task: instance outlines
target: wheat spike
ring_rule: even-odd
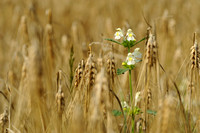
[[[115,61],[114,57],[110,57],[112,58],[107,59],[107,73],[112,80],[113,84],[114,82],[114,77],[116,76],[116,72]]]
[[[90,54],[88,59],[86,63],[85,70],[85,78],[87,79],[89,84],[89,88],[90,88],[94,85],[96,73],[97,73],[96,67],[95,63],[93,59],[93,55],[91,54]]]
[[[145,104],[144,108],[145,112],[144,115],[145,119],[144,120],[146,128],[146,132],[149,132],[149,128],[151,123],[150,124],[149,116],[146,111],[150,108],[152,104],[155,105],[157,105],[159,94],[158,95],[159,83],[159,67],[158,56],[158,52],[156,40],[155,35],[152,34],[151,28],[148,28],[147,31],[147,40],[146,45],[145,60],[145,66],[146,70],[145,75],[145,82],[144,99],[144,104]],[[156,87],[153,87],[152,84],[156,84]],[[156,106],[152,108],[157,108]],[[155,97],[152,97],[153,96]]]
[[[191,48],[191,58],[190,56],[191,64],[191,70],[192,68],[191,72],[195,67],[198,71],[200,63],[199,56],[199,49],[196,37],[196,33],[194,33],[194,43],[192,47]]]
[[[6,127],[8,126],[8,111],[7,107],[4,111],[4,113],[0,115],[0,121],[1,133],[7,133]]]
[[[56,96],[57,110],[59,115],[63,115],[62,114],[64,110],[65,104],[64,94],[62,88],[61,82],[62,80],[62,76],[61,78],[62,74],[62,72],[60,69],[57,74],[57,91]]]
[[[149,32],[147,43],[147,47],[145,57],[146,55],[146,62],[149,66],[150,67],[154,66],[155,64],[156,66],[157,54],[157,47],[155,37],[151,32],[151,30],[147,31]]]
[[[110,88],[114,91],[115,91],[114,88],[114,81],[116,74],[116,70],[114,57],[110,57],[112,58],[108,58],[106,64],[107,62],[107,67],[106,67],[109,83],[109,88]],[[110,99],[113,107],[113,96],[110,92]]]
[[[194,111],[192,111],[196,108],[195,106],[197,105],[193,105],[193,101],[194,102],[199,99],[197,94],[199,93],[198,85],[199,73],[200,73],[199,68],[199,52],[197,40],[197,35],[198,34],[194,33],[193,42],[193,46],[191,47],[190,60],[190,66],[191,64],[190,73],[190,78],[189,76],[190,80],[188,86],[187,95],[188,93],[188,102],[187,109],[189,113],[190,111],[188,118],[188,122],[189,120],[188,124],[189,123],[192,122],[191,118],[194,114]]]
[[[196,75],[196,71],[198,74],[199,70],[199,54],[198,45],[196,37],[196,33],[194,33],[193,42],[194,43],[192,47],[191,48],[190,59],[191,63],[190,76],[190,81],[188,86],[189,98],[190,96],[189,100],[190,98],[189,102],[189,106],[192,106],[191,105],[192,98],[191,100],[193,93],[194,84],[195,80],[194,78]],[[188,107],[190,108],[192,107]]]
[[[78,87],[82,78],[85,68],[85,64],[84,60],[81,60],[78,65],[78,66],[75,71],[75,87]]]
[[[93,59],[93,55],[91,54],[90,54],[88,59],[87,60],[85,68],[85,76],[84,74],[85,82],[86,89],[85,92],[85,113],[89,112],[88,111],[88,108],[90,103],[91,91],[93,86],[95,82],[95,78],[97,71],[95,63]]]
[[[150,87],[147,91],[147,109],[151,108],[149,106],[151,102],[152,98],[151,88]]]

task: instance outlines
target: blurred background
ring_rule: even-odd
[[[56,85],[56,73],[61,69],[65,75],[63,89],[66,96],[66,108],[72,98],[68,90],[74,81],[72,82],[78,64],[82,59],[88,59],[89,44],[92,45],[92,52],[95,58],[102,57],[107,57],[114,56],[116,68],[120,68],[122,63],[126,58],[127,54],[127,50],[121,46],[111,43],[105,40],[107,38],[114,38],[114,34],[117,28],[121,28],[124,32],[131,27],[136,36],[136,40],[139,40],[146,36],[148,27],[152,27],[152,32],[155,34],[158,47],[158,59],[160,63],[177,84],[181,91],[184,98],[188,81],[188,74],[190,58],[190,49],[193,44],[193,33],[197,32],[197,40],[199,40],[200,26],[200,0],[0,0],[0,91],[7,96],[9,92],[8,87],[9,85],[11,90],[12,100],[5,99],[0,94],[0,113],[3,112],[6,105],[12,102],[13,108],[17,108],[19,113],[21,108],[26,107],[26,103],[18,109],[18,104],[15,103],[21,88],[31,88],[33,84],[42,84],[48,91],[44,94],[50,99],[47,104],[49,110],[53,108],[50,104],[55,103]],[[38,43],[39,44],[36,51],[30,48],[27,64],[31,66],[31,57],[38,55],[35,65],[26,68],[30,75],[27,77],[32,77],[32,69],[39,75],[42,80],[31,80],[27,84],[23,85],[23,72],[27,73],[24,68],[26,60],[26,45]],[[128,85],[128,75],[117,76],[116,88],[120,88],[116,93],[121,98],[121,91],[126,98],[129,92]],[[138,81],[142,66],[142,62],[134,69],[133,76],[133,89],[143,90],[144,85],[139,85]],[[160,83],[162,88],[172,88],[172,84],[169,85],[165,75],[161,72],[160,77]],[[19,129],[26,129],[16,124],[19,116],[22,120],[26,121],[25,114],[30,111],[27,110],[21,115],[13,115],[12,121],[15,121],[15,126]],[[52,65],[45,57],[46,44],[51,44]],[[145,41],[135,46],[139,47],[144,57],[146,45]],[[73,56],[74,62],[71,64],[69,63]],[[29,125],[23,124],[28,127],[33,124],[30,121]],[[53,111],[50,111],[49,116],[53,114]],[[35,114],[29,116],[35,117]],[[45,121],[52,121],[48,119]]]
[[[185,58],[191,45],[192,41],[193,32],[199,32],[199,25],[200,21],[199,10],[200,2],[197,0],[154,0],[150,1],[146,0],[123,0],[125,1],[117,0],[74,0],[42,0],[44,1],[36,0],[0,0],[0,12],[1,16],[0,23],[0,51],[1,55],[0,57],[1,69],[0,76],[4,78],[9,68],[9,63],[12,59],[15,53],[12,49],[16,43],[18,35],[18,30],[21,17],[25,15],[28,17],[28,21],[32,21],[29,19],[31,12],[35,14],[38,26],[40,26],[42,31],[44,31],[45,24],[47,23],[47,16],[45,13],[47,9],[52,9],[54,32],[56,37],[56,41],[59,45],[62,35],[67,35],[69,42],[73,41],[73,29],[77,30],[78,37],[76,40],[80,47],[87,45],[92,42],[103,41],[103,38],[113,38],[114,36],[115,29],[119,27],[124,28],[125,31],[128,28],[132,28],[135,34],[137,40],[145,36],[147,27],[152,26],[156,29],[156,32],[161,55],[160,60],[163,65],[169,62],[169,65],[173,65],[174,59],[170,58],[172,54],[174,58],[178,58],[181,55],[180,60]]]

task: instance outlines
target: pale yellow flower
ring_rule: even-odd
[[[127,65],[135,65],[136,64],[134,56],[133,57],[132,53],[128,53],[127,60],[126,58]]]
[[[122,28],[118,28],[116,29],[117,31],[114,35],[116,40],[119,40],[122,36],[123,38],[123,33],[121,29]]]
[[[135,34],[131,31],[133,30],[129,29],[127,31],[126,37],[127,35],[127,40],[129,41],[133,41],[137,39],[134,38]]]
[[[140,48],[136,48],[133,53],[128,53],[128,55],[126,59],[127,66],[128,65],[134,65],[139,62],[141,61],[142,56],[143,55],[139,52]]]

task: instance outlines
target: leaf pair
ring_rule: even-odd
[[[113,39],[106,39],[104,40],[110,41],[123,46],[126,47],[130,48],[143,41],[148,37],[145,37],[140,40],[141,41],[136,42],[135,40],[133,41],[123,40],[123,42],[122,43],[117,41]]]

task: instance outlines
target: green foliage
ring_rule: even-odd
[[[140,108],[138,107],[134,107],[133,112],[134,115],[138,115],[138,114],[142,113]]]
[[[130,48],[134,46],[136,41],[136,40],[131,41],[133,40],[129,41],[127,40],[123,40],[122,45],[125,47]]]
[[[143,38],[139,41],[134,44],[135,45],[145,40],[146,39],[148,38],[146,37]]]
[[[136,40],[131,41],[133,40],[127,41],[129,40],[123,40],[123,42],[122,43],[117,41],[113,39],[108,39],[110,38],[104,40],[110,41],[123,46],[127,48],[130,48],[143,41],[147,38],[145,37],[143,38],[137,42],[136,41]]]
[[[108,41],[109,41],[122,45],[121,43],[113,39],[104,39]]]
[[[157,112],[158,111],[148,110],[147,109],[147,113],[152,115],[156,116]]]
[[[127,70],[128,72],[129,68],[119,68],[121,69],[117,69],[117,75],[119,75],[124,74]]]
[[[135,68],[135,65],[128,65],[127,62],[123,62],[122,64],[125,69],[127,69],[131,70]]]
[[[122,112],[118,110],[112,110],[112,114],[115,116],[119,116],[122,115]]]
[[[139,108],[135,106],[134,108],[129,107],[127,108],[123,108],[125,113],[131,116],[133,116],[138,115],[142,113],[140,108]]]

